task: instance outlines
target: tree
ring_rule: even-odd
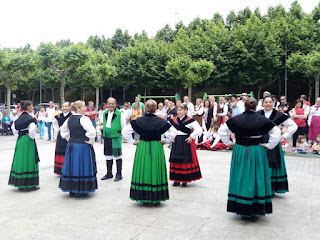
[[[191,100],[192,96],[192,86],[203,81],[207,80],[214,69],[214,65],[212,63],[205,60],[194,61],[188,56],[184,55],[180,55],[173,59],[168,62],[166,67],[166,71],[174,78],[180,80],[185,87],[188,88],[188,96]]]
[[[7,109],[10,113],[11,97],[11,91],[16,89],[19,81],[22,76],[27,76],[31,70],[33,70],[35,66],[35,62],[34,57],[32,53],[22,53],[13,51],[8,49],[4,50],[0,50],[0,78],[1,82],[5,85],[7,92]]]
[[[320,68],[320,52],[314,51],[307,54],[305,55],[300,53],[296,53],[292,54],[288,60],[288,67],[292,69],[293,71],[297,71],[308,75],[309,76],[313,77],[315,81],[315,98],[316,100],[319,96],[319,88]]]
[[[57,47],[50,43],[48,44],[41,43],[37,51],[40,58],[41,65],[45,68],[48,67],[53,71],[59,74],[61,78],[60,85],[60,102],[64,104],[65,100],[64,94],[66,81],[66,73],[73,69],[75,67],[84,63],[89,56],[89,52],[84,46],[79,44],[77,45],[69,45],[65,47],[61,48]]]

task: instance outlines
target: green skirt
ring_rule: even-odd
[[[12,164],[9,180],[9,185],[19,188],[28,188],[35,187],[39,186],[39,178],[38,163],[35,162],[35,145],[34,140],[27,135],[25,135],[18,138],[15,149],[14,158]]]
[[[280,168],[270,168],[271,182],[272,188],[272,192],[273,196],[275,193],[284,193],[289,192],[288,181],[287,177],[286,164],[285,166],[284,152],[283,152],[281,144],[279,142],[280,156]]]
[[[137,146],[132,173],[132,177],[130,193],[130,199],[138,202],[157,203],[168,200],[169,199],[168,184],[166,165],[164,151],[163,146],[160,142],[156,141],[146,142],[148,141],[141,141]]]
[[[272,213],[272,194],[269,167],[266,151],[261,145],[251,146],[245,146],[236,144],[233,149],[230,176],[227,211],[229,212],[233,212],[239,215],[248,217],[256,215],[265,216],[263,215]]]

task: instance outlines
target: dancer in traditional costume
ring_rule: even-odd
[[[161,141],[161,135],[168,131],[168,138],[172,137],[171,133],[174,131],[173,127],[165,120],[158,117],[154,114],[157,108],[157,103],[153,100],[147,100],[145,107],[147,113],[143,116],[132,121],[125,128],[122,132],[123,136],[127,139],[128,142],[137,145],[133,167],[130,194],[130,199],[135,201],[142,202],[146,204],[158,204],[162,201],[169,200],[168,183],[165,158],[163,147],[164,141]],[[140,136],[140,141],[135,141],[132,137],[132,133],[138,133]]]
[[[63,124],[72,114],[70,111],[70,104],[69,102],[65,102],[62,107],[62,113],[58,113],[53,121],[53,127],[58,134],[57,137],[56,148],[55,152],[54,173],[58,175],[61,175],[61,171],[62,169],[65,156],[65,152],[67,145],[67,140],[62,138],[60,132],[60,128]]]
[[[37,124],[36,120],[32,117],[33,111],[33,105],[31,101],[23,101],[21,106],[22,112],[18,118],[13,124],[12,128],[13,132],[18,138],[16,144],[14,156],[9,179],[9,185],[16,187],[21,191],[30,191],[39,189],[39,175],[38,164],[39,160],[37,148],[35,140]]]
[[[273,149],[267,150],[267,154],[269,163],[271,178],[272,192],[273,196],[276,193],[284,193],[289,191],[287,175],[283,149],[282,148],[280,140],[279,143]],[[271,120],[275,125],[279,127],[284,126],[286,130],[282,134],[281,139],[287,140],[291,135],[295,133],[298,127],[294,121],[289,118],[289,116],[274,109],[274,100],[270,97],[266,97],[263,102],[264,109],[258,112],[259,113],[264,116]]]
[[[202,178],[200,168],[196,151],[195,139],[200,136],[201,136],[203,131],[201,127],[198,122],[188,116],[187,115],[188,109],[186,104],[182,104],[177,107],[177,117],[170,119],[170,122],[177,131],[176,134],[177,135],[173,141],[172,148],[170,156],[170,180],[174,182],[173,186],[179,186],[181,182],[183,187],[187,186],[188,181],[189,182],[198,180]]]
[[[95,155],[94,150],[92,146],[95,141],[96,131],[92,124],[91,120],[83,115],[86,109],[84,101],[77,101],[71,104],[71,108],[74,112],[74,114],[68,118],[60,128],[61,137],[68,140],[63,167],[61,173],[59,187],[64,192],[69,192],[70,197],[83,197],[87,196],[89,192],[93,192],[98,188],[96,174],[97,173]]]
[[[253,220],[261,216],[272,213],[272,194],[269,165],[266,150],[265,148],[272,149],[279,143],[281,135],[279,128],[275,126],[273,122],[261,115],[255,112],[257,102],[254,98],[250,98],[245,101],[245,112],[232,118],[220,127],[218,132],[223,142],[230,146],[234,145],[231,163],[230,179],[229,186],[227,211],[236,213],[246,219],[249,218]],[[229,139],[232,131],[235,135],[236,141],[236,145]],[[269,141],[264,138],[265,134],[269,134]],[[267,142],[266,145],[262,143]]]
[[[216,126],[212,126],[206,134],[204,134],[204,141],[201,143],[196,143],[196,149],[201,150],[219,151],[228,148],[228,146],[222,142],[218,133],[218,129],[220,129]]]
[[[103,121],[103,126],[104,148],[104,153],[106,160],[107,170],[107,174],[100,180],[104,180],[113,178],[112,169],[114,159],[116,161],[117,171],[114,181],[120,181],[122,178],[122,140],[121,133],[122,129],[124,129],[126,125],[126,121],[125,116],[120,110],[116,108],[116,99],[110,97],[107,101],[108,110],[105,111],[103,115],[104,116]]]

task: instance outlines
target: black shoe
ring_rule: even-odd
[[[159,206],[160,204],[160,202],[156,202],[158,203],[153,203],[153,206]]]
[[[27,189],[25,188],[19,188],[19,191],[23,192],[27,192]]]
[[[100,179],[103,180],[114,178],[113,177],[113,175],[111,174],[107,174]]]
[[[253,215],[255,216],[251,216],[249,220],[253,222],[257,221],[259,218],[259,216],[257,215]]]
[[[79,196],[82,197],[86,197],[90,194],[86,193],[80,193]]]
[[[115,179],[114,180],[115,182],[118,181],[122,180],[122,176],[121,173],[117,173]]]
[[[75,197],[76,195],[76,193],[70,192],[69,195],[69,197]]]
[[[180,186],[180,182],[175,182],[174,181],[173,186]]]
[[[29,188],[28,191],[32,191],[39,190],[41,188],[39,187],[31,187],[33,188]]]
[[[182,187],[187,187],[187,183],[182,183]]]

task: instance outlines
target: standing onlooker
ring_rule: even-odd
[[[102,103],[99,111],[98,112],[98,117],[97,121],[99,121],[99,125],[101,125],[102,127],[103,123],[103,113],[107,108],[107,107],[106,103]]]
[[[166,115],[167,115],[170,109],[170,101],[167,99],[165,99],[164,102],[164,110],[166,111]]]
[[[45,126],[47,113],[46,112],[44,106],[41,106],[39,111],[36,113],[35,118],[37,119],[37,123],[39,131],[40,139],[43,139],[44,137],[44,128]]]
[[[139,104],[142,111],[143,112],[145,108],[145,107],[144,103],[140,102],[140,99],[137,95],[135,98],[135,102],[133,103],[131,107],[134,108],[134,104],[137,103]]]
[[[262,100],[261,98],[258,102],[258,103],[256,111],[262,110],[264,109],[263,104],[265,96],[266,97],[270,97],[271,95],[272,94],[268,91],[265,91],[263,94]]]
[[[186,104],[188,110],[187,112],[187,116],[191,117],[192,119],[192,114],[194,110],[194,106],[190,101],[189,103],[189,98],[188,96],[184,96],[184,104]]]
[[[197,98],[196,101],[196,105],[194,107],[194,112],[192,113],[193,117],[192,118],[198,122],[200,126],[203,126],[203,116],[202,118],[204,110],[202,103],[202,99],[201,98]]]
[[[96,117],[98,113],[96,108],[94,108],[94,103],[93,101],[89,101],[88,104],[88,106],[85,111],[85,116],[89,117],[89,118],[91,121],[94,128],[96,129]],[[96,133],[95,141],[97,141],[97,135]]]
[[[18,114],[17,110],[13,110],[10,115],[10,117],[12,121],[12,123],[17,120],[18,116]]]
[[[284,113],[289,114],[289,103],[287,103],[287,99],[286,96],[281,96],[280,99],[280,105],[278,107],[279,110],[279,107],[282,107]]]
[[[276,111],[277,110],[280,104],[280,103],[277,99],[276,95],[271,95],[271,97],[274,103],[273,107]]]
[[[2,123],[4,130],[4,132],[7,136],[9,133],[10,130],[11,132],[11,123],[12,121],[6,110],[3,112]]]
[[[125,102],[122,109],[119,110],[121,111],[123,115],[126,120],[127,125],[130,121],[130,118],[132,114],[132,109],[130,107],[130,103],[126,102]]]
[[[213,115],[214,117],[214,125],[220,127],[221,123],[223,123],[222,120],[224,116],[227,116],[228,112],[228,106],[224,101],[224,97],[219,97],[218,103]]]
[[[177,107],[181,105],[181,103],[182,105],[181,100],[176,100],[176,102],[175,107],[173,102],[173,108],[171,108],[168,114],[168,119],[172,118],[177,116]]]
[[[165,108],[164,110],[164,104],[160,102],[158,105],[158,108],[155,113],[157,117],[159,117],[165,119],[167,118],[167,112]]]
[[[131,120],[136,120],[137,118],[142,116],[142,113],[143,111],[140,104],[138,103],[140,102],[135,102],[133,106]]]
[[[308,120],[308,124],[309,128],[308,136],[309,140],[315,141],[318,134],[320,134],[320,98],[317,98],[316,101],[315,105],[314,105],[310,108],[310,112]]]
[[[302,99],[304,103],[305,104],[310,107],[311,105],[311,103],[307,101],[307,96],[306,95],[302,95],[301,94],[300,99]]]
[[[235,109],[232,108],[232,106],[237,100],[237,96],[236,94],[232,94],[230,104],[229,102],[228,108],[228,112],[230,117],[236,116],[237,115],[236,112],[237,112],[235,107]]]
[[[242,98],[237,98],[237,99],[232,105],[232,106],[233,111],[236,110],[235,115],[234,113],[233,117],[241,114],[245,111],[245,102],[248,97],[248,94],[246,93],[242,93]]]
[[[49,106],[46,110],[47,116],[46,115],[47,119],[46,118],[47,122],[48,136],[48,140],[46,141],[51,141],[51,131],[52,123],[55,117],[54,114],[55,116],[55,108],[52,101],[49,101]],[[54,140],[54,130],[52,127],[53,131],[52,137]]]
[[[203,117],[204,122],[206,127],[206,130],[204,131],[209,131],[210,126],[212,119],[212,115],[211,113],[211,118],[209,115],[210,109],[212,109],[210,105],[210,101],[207,99],[208,100],[204,100]],[[212,112],[212,110],[210,111]]]
[[[297,140],[298,136],[307,134],[307,127],[306,120],[308,116],[308,115],[307,111],[303,108],[303,102],[301,99],[297,99],[299,100],[296,100],[296,104],[294,109],[292,109],[293,119],[294,122],[298,125],[298,129],[297,130],[293,135],[293,147],[292,151],[295,151]]]

